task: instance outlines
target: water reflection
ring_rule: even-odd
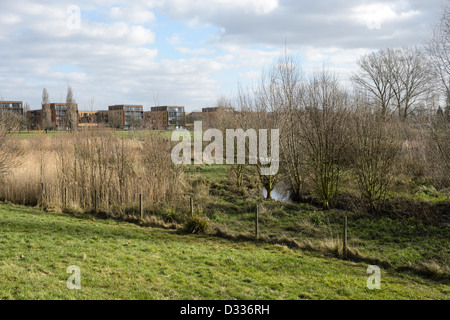
[[[275,187],[272,191],[271,195],[274,200],[286,202],[292,202],[290,193],[288,186],[288,184],[284,181],[280,181]],[[267,190],[263,187],[262,194],[264,198],[267,196]]]

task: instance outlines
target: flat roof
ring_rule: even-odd
[[[126,106],[137,107],[143,107],[143,105],[131,105],[123,104],[120,104],[116,105],[112,105],[108,107],[121,106],[128,107]]]

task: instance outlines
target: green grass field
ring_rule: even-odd
[[[211,225],[235,234],[244,233],[253,233],[256,204],[260,206],[259,223],[260,233],[269,237],[286,237],[302,243],[306,242],[319,249],[341,242],[344,216],[348,216],[348,238],[350,247],[357,250],[366,261],[376,261],[395,269],[412,271],[448,282],[450,278],[450,228],[442,223],[426,223],[413,217],[396,217],[385,215],[371,215],[360,212],[353,212],[333,209],[325,211],[309,204],[268,200],[262,200],[256,191],[241,194],[232,190],[227,181],[228,166],[196,166],[187,166],[185,171],[193,181],[193,196],[199,204],[201,212],[208,217]]]
[[[347,261],[319,254],[281,246],[248,242],[234,242],[210,236],[184,235],[172,230],[150,228],[113,220],[97,220],[87,216],[78,217],[41,211],[34,208],[0,204],[0,299],[449,299],[450,289],[448,285],[407,273],[397,273],[391,270],[381,270],[381,290],[369,290],[366,286],[368,276],[366,263]],[[81,290],[69,290],[65,285],[70,274],[65,272],[70,265],[78,265],[81,270]]]

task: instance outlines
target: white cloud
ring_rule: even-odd
[[[405,20],[409,19],[421,13],[416,10],[411,10],[404,11],[396,6],[395,4],[381,3],[374,3],[372,4],[367,4],[355,6],[352,10],[352,16],[357,22],[370,28],[381,28],[383,23],[388,22],[394,21]]]
[[[15,14],[3,13],[1,14],[0,15],[0,21],[3,23],[7,25],[12,25],[20,23],[22,20],[20,16]]]
[[[84,37],[92,41],[95,41],[99,43],[120,43],[125,46],[126,45],[139,46],[153,43],[155,40],[155,34],[149,29],[139,25],[130,25],[124,22],[117,22],[109,24],[103,23],[93,23],[85,22],[83,26],[79,31],[79,36]]]
[[[46,0],[0,1],[0,46],[9,48],[0,52],[0,94],[7,98],[28,101],[34,109],[39,105],[42,88],[47,87],[53,100],[64,99],[68,82],[73,86],[81,107],[94,95],[97,109],[116,103],[139,103],[148,106],[155,104],[153,97],[157,95],[161,104],[180,104],[192,109],[213,104],[222,93],[237,89],[237,81],[257,81],[264,67],[268,68],[281,53],[285,44],[290,51],[303,57],[302,65],[306,71],[324,65],[345,75],[350,73],[360,55],[382,47],[418,44],[421,36],[438,17],[441,0],[423,2],[418,0],[402,1],[366,0],[366,7],[356,0],[341,1],[321,0],[310,2],[290,0],[138,0],[131,2],[112,0],[76,1],[81,9],[82,22],[79,31],[66,28],[68,3]],[[365,27],[368,18],[382,19],[382,29],[374,31]],[[54,66],[69,66],[65,72]],[[162,16],[164,21],[159,25],[156,17]],[[210,30],[217,30],[212,37]]]
[[[194,17],[198,15],[202,17],[219,13],[241,11],[250,14],[264,15],[269,13],[276,9],[279,4],[278,0],[211,0],[207,1],[201,0],[161,0],[155,2],[156,7],[169,11],[178,16],[189,16]]]
[[[155,22],[156,18],[154,12],[147,10],[143,10],[139,7],[131,7],[133,8],[125,7],[112,7],[110,10],[110,17],[116,20],[124,21],[135,24],[141,24]]]
[[[269,13],[279,6],[278,0],[212,0],[211,2],[228,7],[232,7],[242,9],[246,12],[249,13],[253,12],[259,15],[263,15]]]

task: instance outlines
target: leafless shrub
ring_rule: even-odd
[[[144,143],[141,147],[139,152],[144,171],[142,178],[149,190],[155,191],[151,194],[147,192],[148,201],[156,202],[167,199],[173,199],[181,193],[184,187],[183,180],[184,182],[183,169],[174,165],[170,156],[171,146],[153,132],[148,133]],[[161,193],[163,196],[161,199]]]
[[[20,157],[22,153],[22,149],[20,147],[17,140],[8,135],[8,133],[0,128],[0,183],[4,179],[5,175],[10,174],[12,170],[20,164]]]
[[[302,129],[300,137],[302,144],[302,150],[306,158],[305,164],[310,172],[310,177],[314,183],[315,191],[322,199],[324,209],[329,209],[336,198],[338,194],[343,160],[346,150],[349,146],[348,141],[349,135],[347,123],[349,112],[347,108],[348,96],[340,87],[337,78],[328,72],[325,71],[315,74],[309,82],[306,89],[305,98],[303,101],[303,111],[298,119]]]
[[[392,118],[384,116],[380,113],[376,112],[366,105],[359,106],[356,112],[352,117],[353,121],[354,145],[354,166],[357,182],[362,196],[370,211],[375,211],[380,203],[385,199],[394,174],[396,158],[400,150],[400,143],[395,131],[396,123]]]
[[[440,20],[433,30],[433,34],[427,42],[426,45],[426,49],[431,62],[432,67],[431,71],[435,78],[439,80],[439,87],[438,87],[443,94],[446,100],[446,111],[450,113],[450,34],[450,6],[446,5],[443,9],[442,15]]]
[[[430,119],[427,126],[423,130],[423,134],[425,137],[424,141],[426,142],[426,157],[428,161],[428,165],[427,167],[428,173],[436,188],[446,188],[450,186],[450,123],[443,115],[439,115]]]
[[[92,132],[69,134],[51,138],[41,135],[19,142],[24,148],[23,158],[25,160],[22,166],[15,168],[0,187],[0,197],[13,202],[32,204],[41,203],[43,207],[60,208],[69,207],[75,210],[89,211],[95,208],[99,211],[124,215],[131,210],[137,215],[139,194],[143,197],[145,208],[157,203],[173,201],[175,204],[181,196],[184,187],[182,173],[171,162],[168,147],[160,137],[149,137],[145,142],[132,139],[122,139],[111,132]],[[42,193],[41,182],[45,188]]]
[[[20,114],[16,112],[8,110],[3,110],[5,111],[0,111],[0,130],[4,130],[10,133],[14,131],[19,130],[23,128],[25,124],[25,119],[22,114]]]
[[[250,131],[255,133],[253,139],[250,135],[246,138],[246,157],[245,164],[234,165],[231,169],[238,173],[239,183],[243,177],[240,173],[243,173],[247,164],[253,164],[257,169],[257,173],[261,184],[267,191],[266,199],[271,199],[271,193],[280,180],[281,174],[279,170],[267,174],[263,173],[263,169],[273,165],[272,163],[266,164],[262,163],[261,157],[269,157],[272,152],[272,148],[276,147],[272,143],[271,129],[279,129],[277,114],[278,103],[275,96],[276,86],[273,79],[268,81],[264,75],[260,83],[253,91],[241,89],[239,94],[240,114],[237,118],[241,129],[248,133]],[[260,130],[267,130],[267,149],[263,151],[260,147],[260,142],[257,144],[257,136]],[[250,154],[250,147],[258,150],[258,157],[251,159]],[[260,134],[259,139],[262,139]]]

